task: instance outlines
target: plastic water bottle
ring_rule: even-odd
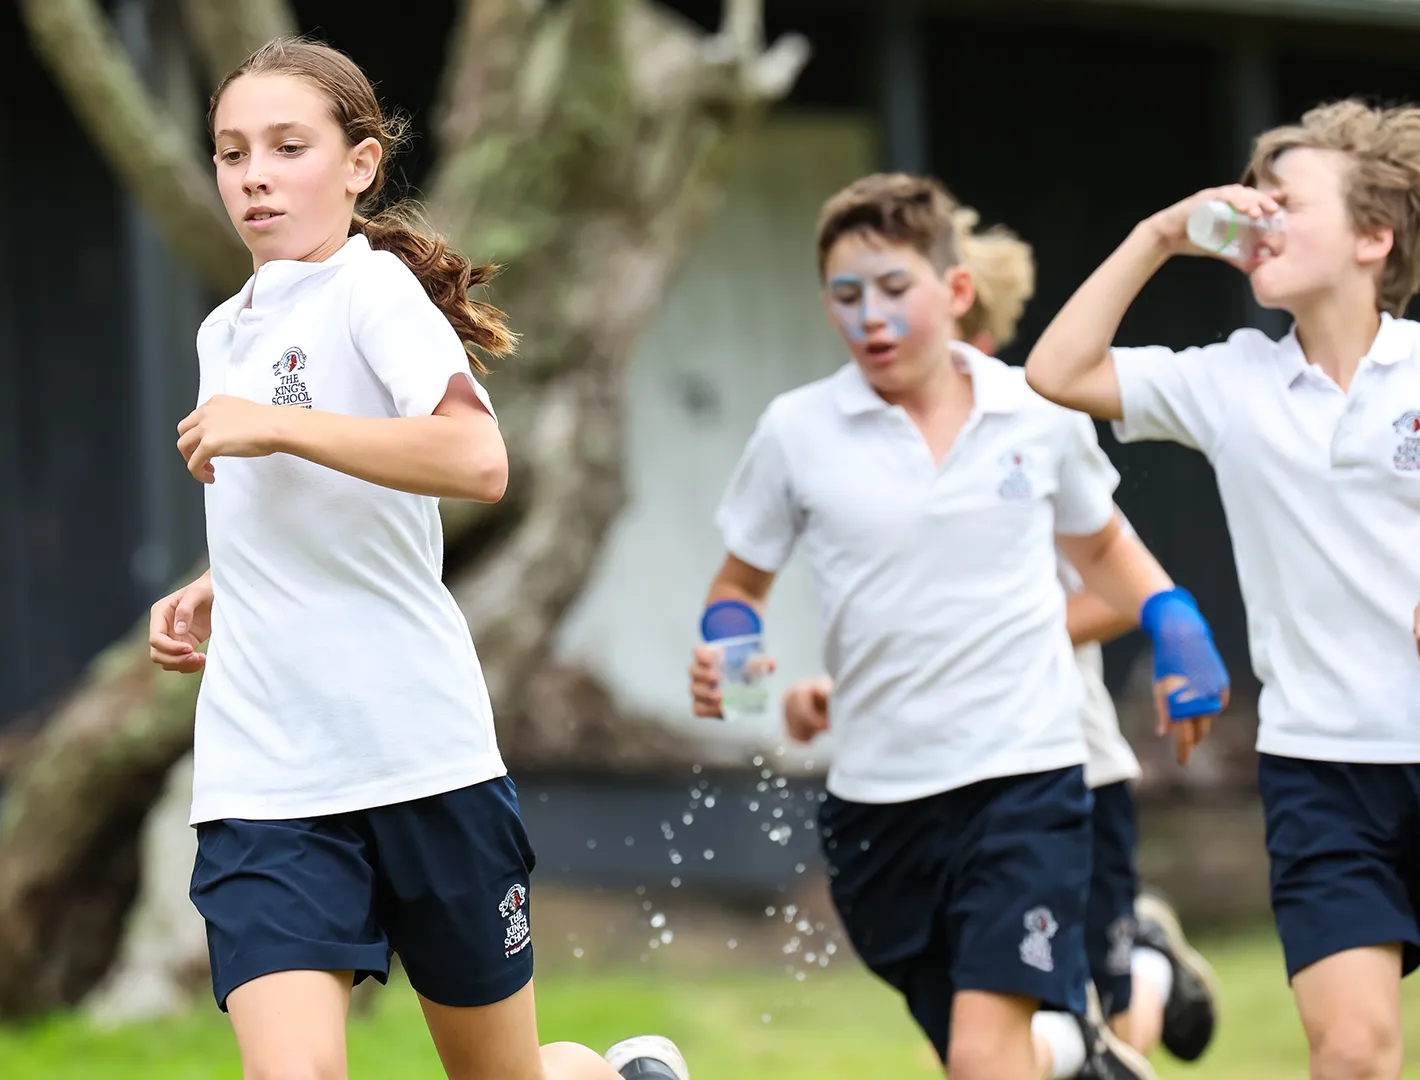
[[[1187,236],[1194,245],[1211,254],[1248,261],[1257,257],[1264,235],[1283,228],[1283,215],[1281,211],[1255,219],[1241,212],[1224,200],[1211,200],[1200,204],[1190,215],[1187,225]]]
[[[764,683],[767,671],[764,655],[761,620],[754,609],[738,601],[720,601],[707,607],[701,619],[702,636],[706,643],[717,648],[721,655],[721,677],[722,711],[725,719],[732,720],[736,717],[764,713],[768,700],[768,691]]]

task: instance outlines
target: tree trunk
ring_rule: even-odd
[[[610,698],[587,676],[546,671],[552,633],[588,578],[606,531],[623,505],[623,376],[636,338],[660,302],[666,283],[710,205],[725,144],[790,87],[808,53],[797,37],[763,50],[758,0],[727,0],[722,32],[710,36],[643,0],[465,0],[449,53],[438,125],[439,162],[429,187],[435,220],[470,256],[508,263],[494,296],[524,336],[521,354],[488,379],[510,455],[510,496],[494,507],[445,504],[446,574],[475,634],[510,761],[537,760],[605,743],[621,721]],[[172,768],[190,749],[197,678],[162,674],[147,661],[146,621],[100,657],[14,766],[0,811],[0,1017],[29,1015],[79,1001],[112,964],[137,889],[140,828]],[[232,236],[195,152],[144,89],[92,0],[21,0],[20,7],[38,51],[93,138],[181,255],[217,290],[230,290],[249,273],[249,259]],[[211,72],[223,73],[272,30],[293,24],[282,0],[186,0],[184,8]],[[633,725],[623,739],[639,751],[607,755],[610,763],[645,763],[645,749],[671,750],[675,739]],[[574,702],[591,702],[593,740],[574,737]],[[135,942],[147,917],[134,919]]]

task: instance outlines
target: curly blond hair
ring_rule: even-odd
[[[1382,269],[1378,286],[1378,308],[1399,317],[1412,297],[1420,290],[1420,108],[1413,106],[1379,108],[1352,98],[1316,107],[1302,116],[1300,123],[1270,130],[1258,138],[1243,181],[1252,185],[1271,178],[1274,162],[1287,150],[1304,148],[1344,153],[1351,161],[1344,194],[1353,226],[1359,233],[1388,228],[1393,231],[1393,245]]]
[[[963,263],[971,273],[976,289],[976,302],[958,322],[961,339],[969,341],[984,331],[990,334],[996,348],[1004,347],[1014,339],[1019,321],[1035,290],[1036,270],[1031,246],[1006,227],[997,225],[981,233],[975,231],[980,219],[977,210],[961,206],[952,213],[952,223],[962,254]]]

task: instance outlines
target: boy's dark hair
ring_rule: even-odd
[[[829,252],[841,237],[852,234],[872,234],[892,242],[910,246],[928,259],[939,273],[962,262],[962,256],[952,217],[957,205],[943,185],[933,179],[900,173],[870,175],[855,182],[829,199],[821,210],[817,235],[818,276],[823,277]]]

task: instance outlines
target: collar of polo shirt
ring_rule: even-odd
[[[1009,367],[991,359],[969,344],[953,341],[950,345],[952,359],[957,370],[971,376],[974,396],[973,413],[1010,413],[1021,409],[1028,391],[1025,381],[1011,377]],[[835,396],[840,410],[848,415],[857,415],[894,408],[878,394],[856,363],[849,363],[842,368],[838,377]]]
[[[1377,365],[1390,366],[1409,356],[1412,350],[1412,337],[1401,324],[1388,313],[1382,312],[1379,329],[1370,349],[1362,359],[1362,365],[1367,361]],[[1278,342],[1278,361],[1291,372],[1289,386],[1293,387],[1313,369],[1313,365],[1307,360],[1298,340],[1294,324],[1285,337]]]
[[[348,238],[345,244],[329,258],[323,261],[275,260],[266,263],[250,277],[243,288],[219,314],[234,326],[243,311],[259,311],[300,281],[372,252],[367,239],[362,233]]]

